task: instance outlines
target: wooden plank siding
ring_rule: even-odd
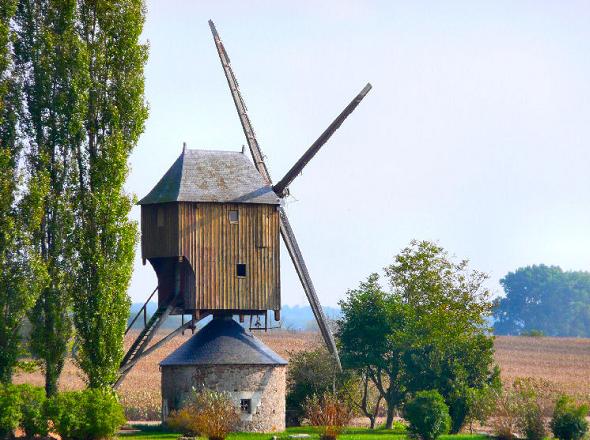
[[[180,264],[182,268],[181,287],[184,299],[184,310],[189,311],[197,310],[204,311],[216,310],[251,311],[280,310],[280,264],[279,221],[277,206],[265,204],[231,204],[179,202],[181,203],[142,206],[142,257],[152,261],[164,257],[184,257],[186,264]],[[164,208],[165,226],[157,226],[158,210]],[[246,263],[246,277],[238,277],[236,265]],[[233,210],[239,211],[237,224],[229,222],[229,212]],[[161,270],[156,270],[160,279]],[[170,243],[175,238],[176,244]]]

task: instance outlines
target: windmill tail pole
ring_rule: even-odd
[[[347,117],[351,114],[372,88],[371,84],[369,82],[361,91],[347,106],[309,148],[278,183],[273,186],[275,193],[281,197],[285,196],[285,190],[300,173],[307,164],[316,154],[342,124]]]

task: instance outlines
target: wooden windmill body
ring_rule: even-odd
[[[240,315],[260,315],[272,310],[279,319],[280,305],[279,199],[270,186],[265,183],[249,159],[241,152],[195,150],[185,150],[152,191],[141,202],[142,257],[150,261],[158,277],[158,302],[160,307],[165,306],[175,298],[172,314],[189,314],[198,318],[207,314],[225,312]]]
[[[248,145],[251,159],[243,151],[237,152],[183,149],[182,153],[148,195],[141,200],[142,259],[150,262],[158,277],[158,286],[132,321],[128,330],[143,314],[144,326],[122,361],[118,385],[137,362],[187,328],[195,328],[195,323],[206,316],[267,316],[268,311],[274,312],[275,321],[280,319],[281,298],[280,291],[280,236],[285,245],[306,294],[324,340],[336,363],[340,367],[335,341],[318,299],[314,286],[281,200],[289,194],[288,187],[371,89],[370,83],[353,99],[278,183],[273,184],[249,117],[227,54],[214,25],[209,21],[216,47]],[[149,344],[168,315],[191,315],[190,320],[153,345]],[[158,309],[148,320],[146,305],[157,291],[158,295]]]

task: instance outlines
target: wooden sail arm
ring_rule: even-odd
[[[231,66],[229,57],[212,20],[209,20],[209,24],[217,50],[230,90],[243,130],[246,137],[247,141],[255,166],[267,184],[271,185],[272,181],[268,170],[264,161],[264,157],[259,145],[252,125],[248,116],[246,106],[239,89],[239,85]]]
[[[323,145],[327,142],[337,129],[341,126],[344,121],[355,109],[372,88],[369,82],[361,91],[333,121],[328,127],[308,149],[279,182],[273,186],[273,189],[279,197],[285,197],[288,187],[292,182],[301,172],[307,164],[317,153]]]
[[[280,232],[287,249],[303,287],[322,336],[329,351],[334,357],[335,362],[339,370],[342,371],[341,364],[338,353],[335,340],[318,298],[312,281],[293,231],[284,209],[279,207],[280,223]]]

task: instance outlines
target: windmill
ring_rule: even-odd
[[[196,322],[209,315],[216,317],[239,315],[242,322],[245,316],[263,318],[266,329],[268,310],[274,311],[275,320],[280,320],[279,235],[285,245],[306,295],[323,338],[338,367],[341,368],[336,345],[293,230],[281,201],[289,194],[289,186],[308,163],[354,110],[372,88],[368,83],[278,182],[273,184],[226,51],[214,24],[210,19],[209,24],[222,67],[248,144],[253,163],[243,153],[186,149],[148,195],[141,200],[142,259],[150,262],[158,277],[158,285],[132,321],[127,330],[143,315],[144,327],[127,352],[121,364],[117,386],[136,363],[186,329],[195,327]],[[191,315],[191,319],[153,345],[148,346],[161,325],[171,315]],[[147,304],[158,291],[158,310],[147,319]]]

